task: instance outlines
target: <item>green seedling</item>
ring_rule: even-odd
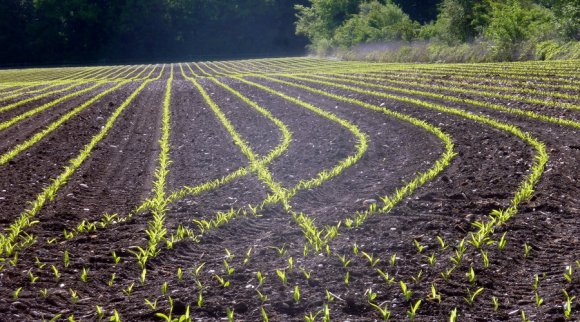
[[[498,249],[500,250],[504,250],[507,243],[507,239],[506,238],[507,232],[504,232],[501,237],[498,243]]]
[[[316,319],[321,312],[322,311],[320,311],[315,314],[311,312],[307,313],[309,314],[304,316],[305,322],[315,322],[316,320]]]
[[[400,286],[404,296],[406,300],[410,300],[411,296],[412,296],[412,292],[402,280],[400,282]]]
[[[444,251],[448,248],[448,246],[444,240],[441,236],[438,236],[436,237],[441,247],[441,250]]]
[[[75,304],[78,302],[79,298],[79,296],[77,292],[71,288],[69,288],[69,290],[71,297],[72,302]]]
[[[436,257],[434,251],[430,256],[424,255],[428,263],[431,267],[434,267],[436,262]]]
[[[121,260],[121,257],[117,255],[115,251],[114,252],[113,250],[112,255],[115,265],[119,264]]]
[[[348,219],[345,219],[345,225],[348,229],[352,229],[354,221],[350,218],[346,218]]]
[[[414,321],[418,310],[421,303],[421,299],[414,303],[416,304],[412,304],[407,312],[407,316],[408,316],[410,321],[412,322]]]
[[[417,249],[417,250],[418,253],[422,253],[424,251],[425,247],[426,246],[421,245],[419,241],[415,240],[413,240],[413,243]]]
[[[476,275],[474,270],[472,266],[471,266],[467,273],[466,272],[466,276],[468,280],[471,284],[475,284],[476,280]]]
[[[150,301],[149,299],[145,298],[144,301],[147,306],[153,311],[157,310],[158,299],[153,300],[155,301]]]
[[[484,288],[479,288],[475,291],[472,293],[470,289],[468,287],[467,291],[468,295],[467,297],[464,297],[464,299],[471,307],[475,301],[476,297],[484,291]]]
[[[457,312],[457,308],[454,308],[450,313],[449,322],[456,322],[457,320],[458,313]]]
[[[204,304],[203,295],[201,291],[198,293],[197,306],[198,308],[202,308]]]
[[[289,257],[287,261],[288,263],[288,269],[291,273],[293,270],[293,258],[291,257]]]
[[[451,267],[451,268],[444,271],[440,273],[442,277],[443,277],[445,281],[448,281],[451,276],[452,272],[458,267],[456,266]]]
[[[437,292],[437,291],[434,284],[432,282],[431,285],[431,293],[428,297],[428,299],[432,301],[437,301],[439,304],[441,301],[441,294]]]
[[[391,254],[390,260],[390,264],[393,268],[396,264],[397,256],[395,252],[392,256]]]
[[[55,280],[58,281],[60,279],[61,275],[59,271],[55,265],[51,265],[51,269],[52,269]]]
[[[563,292],[566,299],[566,301],[563,307],[564,312],[564,316],[566,319],[570,319],[571,314],[572,310],[572,302],[575,298],[575,296],[570,297],[566,290],[564,289],[562,289]]]
[[[40,295],[44,298],[47,298],[48,296],[48,289],[46,288],[42,288],[44,289],[39,290]]]
[[[88,279],[88,272],[89,270],[87,268],[83,268],[81,274],[80,279],[85,283],[87,283]]]
[[[521,313],[522,314],[520,314],[522,322],[529,322],[529,321],[526,316],[525,312],[522,308]]]
[[[123,290],[123,293],[128,297],[129,297],[133,294],[132,293],[134,286],[135,283],[134,282],[130,284],[127,288]]]
[[[352,261],[345,256],[346,255],[341,255],[337,254],[337,256],[340,260],[344,268],[347,268],[351,262]]]
[[[325,290],[326,298],[327,303],[333,302],[335,297],[334,296],[328,289]]]
[[[19,296],[23,288],[21,287],[18,288],[13,292],[12,297],[13,299],[17,299]]]
[[[261,313],[263,322],[267,322],[269,321],[268,316],[263,306],[261,308]]]
[[[232,267],[230,265],[228,261],[224,260],[223,262],[224,266],[224,270],[227,275],[230,275],[234,273],[235,269]]]
[[[572,283],[573,277],[573,269],[572,265],[568,265],[563,275],[565,279],[568,283]]]
[[[388,321],[391,316],[391,312],[388,309],[388,305],[389,304],[385,303],[383,308],[379,305],[372,303],[369,302],[369,303],[374,309],[378,311],[383,321]]]
[[[43,269],[46,265],[47,264],[42,263],[37,256],[36,258],[35,256],[35,264],[39,269]]]
[[[226,288],[230,286],[230,281],[225,279],[222,277],[218,275],[214,275],[214,277],[219,283],[222,287]]]
[[[110,280],[107,283],[109,287],[112,287],[113,286],[116,278],[116,273],[112,273]]]
[[[286,286],[288,281],[287,278],[286,271],[284,270],[276,269],[276,273],[279,278],[282,282],[284,286]]]
[[[104,317],[104,312],[102,307],[98,305],[95,306],[97,307],[95,307],[98,319],[98,321],[101,321]]]
[[[70,263],[70,259],[69,252],[66,250],[64,251],[63,260],[65,268],[67,268],[68,267]]]
[[[380,260],[381,259],[377,258],[375,259],[373,254],[369,254],[363,251],[361,252],[363,256],[364,257],[365,257],[369,263],[369,264],[373,269],[376,265]]]
[[[265,295],[258,290],[255,291],[258,293],[259,298],[262,303],[264,303],[268,300],[268,296],[266,295]]]
[[[249,261],[251,257],[253,251],[253,247],[250,247],[246,253],[246,254],[243,261],[242,265],[245,266]]]
[[[417,274],[416,276],[411,276],[411,280],[416,284],[419,284],[422,279],[422,275],[423,271],[421,269]]]
[[[120,315],[116,309],[114,309],[113,314],[110,318],[109,322],[121,322],[121,318]]]
[[[538,292],[536,290],[535,295],[535,301],[536,305],[538,308],[544,303],[544,299],[540,297]]]
[[[261,272],[259,270],[256,274],[257,279],[259,284],[258,283],[258,287],[262,286],[264,282],[265,278]]]
[[[303,274],[307,280],[310,280],[312,272],[311,270],[309,271],[304,268],[305,267],[300,267],[300,269]]]
[[[524,248],[524,258],[527,258],[529,255],[532,249],[533,248],[526,243],[525,242],[523,246]]]
[[[39,279],[40,278],[39,276],[35,276],[32,272],[32,270],[31,268],[28,272],[29,279],[31,284],[32,284],[36,283]]]
[[[532,285],[534,290],[538,290],[539,286],[540,279],[539,278],[538,274],[535,274],[534,277],[534,281]]]
[[[494,311],[497,312],[499,308],[499,301],[497,297],[493,296],[492,295],[492,300]]]
[[[234,310],[228,307],[227,309],[226,307],[226,311],[227,317],[229,322],[233,322],[234,320]]]
[[[371,288],[370,288],[365,291],[365,295],[367,296],[367,301],[368,303],[372,303],[376,298],[377,297],[377,293],[373,292]]]
[[[183,272],[181,267],[178,267],[177,271],[177,275],[178,281],[180,281],[181,282],[183,278]]]
[[[353,253],[356,255],[360,254],[359,253],[359,249],[357,244],[355,244],[357,243],[353,244]]]
[[[286,244],[283,245],[283,246],[279,248],[274,246],[269,247],[273,249],[274,249],[280,258],[284,257],[287,251],[286,248]]]
[[[300,292],[299,286],[297,284],[294,289],[293,296],[294,301],[297,305],[299,303],[301,295]]]
[[[330,311],[328,305],[329,304],[324,304],[323,311],[323,322],[330,322]]]
[[[376,269],[377,273],[384,279],[387,284],[388,285],[392,285],[390,284],[394,283],[394,277],[390,277],[389,274],[384,272],[379,269]]]
[[[348,285],[350,281],[350,273],[348,270],[345,275],[344,281],[345,285]]]
[[[147,271],[145,267],[144,269],[142,269],[140,276],[140,281],[141,285],[144,285],[146,280]]]
[[[489,259],[488,255],[489,256],[487,251],[483,251],[482,249],[481,253],[484,267],[487,268],[489,267]]]

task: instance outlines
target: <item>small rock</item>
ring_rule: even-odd
[[[377,200],[373,199],[368,199],[364,201],[363,200],[363,205],[367,206],[372,204],[376,204],[377,202]]]

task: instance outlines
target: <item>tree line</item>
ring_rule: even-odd
[[[402,41],[400,42],[427,41],[454,47],[462,44],[478,42],[487,44],[492,58],[496,60],[506,60],[515,59],[544,47],[556,47],[567,44],[580,54],[580,0],[442,0],[435,4],[431,3],[426,6],[427,11],[419,16],[413,1],[371,0],[310,0],[308,5],[297,5],[298,15],[297,32],[308,37],[313,50],[323,53],[333,48],[349,48],[362,43]]]
[[[203,59],[221,59],[261,55],[276,55],[303,54],[307,39],[295,34],[295,4],[307,4],[307,1],[275,0],[0,0],[0,65],[102,64],[152,62]]]

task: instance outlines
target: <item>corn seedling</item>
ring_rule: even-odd
[[[437,301],[439,304],[441,301],[441,294],[437,292],[437,291],[434,284],[432,282],[431,284],[431,292],[428,298],[431,301]]]
[[[521,313],[522,314],[520,314],[522,322],[529,322],[529,321],[526,316],[525,312],[522,308]]]
[[[535,301],[536,305],[538,308],[544,303],[544,299],[540,297],[538,292],[536,290],[535,295]]]
[[[340,260],[344,268],[347,268],[351,262],[352,261],[345,256],[347,255],[341,255],[337,254],[337,256]]]
[[[72,302],[75,304],[78,302],[79,298],[78,292],[77,292],[71,288],[69,288],[69,290]]]
[[[390,264],[393,268],[396,264],[397,257],[396,253],[392,255],[391,255],[390,260]]]
[[[312,272],[312,270],[309,271],[304,268],[305,267],[300,267],[300,269],[302,273],[307,280],[310,280]]]
[[[284,286],[286,286],[288,281],[287,278],[286,271],[284,270],[276,269],[276,273],[279,278],[282,282]]]
[[[291,273],[293,270],[293,258],[291,257],[289,257],[287,261],[288,263],[288,269]]]
[[[366,295],[368,304],[369,303],[372,303],[376,298],[377,297],[377,293],[373,292],[371,288],[370,288],[366,290],[364,294]]]
[[[146,280],[147,271],[145,267],[144,269],[142,269],[140,276],[140,281],[141,285],[144,285]]]
[[[570,297],[566,290],[564,289],[562,289],[563,292],[566,299],[566,300],[563,307],[564,312],[564,317],[567,319],[569,319],[571,315],[572,309],[572,302],[575,298],[575,296]]]
[[[524,258],[527,258],[529,255],[531,251],[532,247],[530,246],[526,243],[525,242],[523,246],[524,250]]]
[[[489,252],[482,250],[481,253],[481,258],[483,261],[483,267],[488,268],[489,266]]]
[[[223,261],[224,266],[224,270],[227,275],[230,275],[234,273],[235,269],[232,267],[230,267],[230,265],[228,261],[226,260]]]
[[[35,257],[35,264],[39,269],[43,269],[46,265],[47,264],[42,263],[38,257]]]
[[[411,296],[412,296],[412,292],[405,283],[401,280],[400,283],[400,287],[406,300],[410,300]]]
[[[476,276],[475,272],[473,268],[473,266],[472,265],[466,274],[466,276],[468,280],[471,284],[475,284],[476,280]]]
[[[426,259],[428,263],[431,267],[434,267],[436,262],[436,259],[434,251],[430,256],[424,255],[424,256]]]
[[[158,299],[153,300],[155,301],[150,301],[149,299],[145,298],[144,301],[147,306],[153,311],[157,310]]]
[[[110,317],[109,322],[121,322],[121,318],[120,315],[116,309],[114,309],[113,313],[114,314]]]
[[[573,277],[573,269],[572,265],[568,265],[563,275],[565,280],[569,283],[572,283]]]
[[[51,265],[51,269],[52,269],[55,280],[57,281],[59,280],[61,275],[58,269],[55,265]]]
[[[201,291],[198,293],[197,306],[198,308],[202,308],[204,304],[203,295]]]
[[[464,297],[464,299],[471,307],[475,301],[476,297],[484,291],[484,288],[479,288],[475,291],[472,293],[470,289],[468,287],[467,291],[468,295],[467,297]]]
[[[101,321],[104,317],[104,312],[102,307],[98,305],[96,305],[95,309],[97,314],[98,320],[99,321]]]
[[[113,251],[112,254],[113,259],[115,264],[116,265],[120,263],[121,257],[117,255],[115,251]]]
[[[294,289],[293,296],[294,301],[297,305],[299,302],[301,297],[300,290],[298,285],[296,285]]]
[[[436,237],[441,247],[441,250],[444,251],[448,248],[448,246],[445,241],[441,236],[438,236]]]
[[[499,308],[499,301],[497,297],[493,296],[492,297],[492,302],[494,311],[497,312]]]
[[[535,274],[534,277],[534,281],[532,285],[534,290],[538,290],[540,281],[538,274]]]
[[[14,299],[17,299],[19,296],[23,288],[21,287],[17,288],[12,294],[12,298]]]
[[[112,273],[111,277],[107,283],[108,286],[111,287],[113,286],[116,278],[116,273]]]
[[[258,290],[255,291],[258,293],[259,298],[262,303],[264,303],[268,300],[268,296],[266,295],[265,295]]]
[[[270,248],[274,249],[279,257],[281,258],[285,255],[287,251],[286,249],[286,245],[284,244],[283,246],[279,248],[280,247],[271,246]]]
[[[333,299],[335,298],[333,294],[329,291],[328,290],[328,289],[325,290],[326,298],[327,303],[329,303],[335,300]]]
[[[44,298],[47,298],[48,296],[48,289],[46,288],[42,288],[44,289],[39,290],[40,295]]]
[[[357,244],[355,243],[353,246],[353,253],[356,255],[360,254],[359,253],[359,249]]]
[[[178,267],[177,271],[177,275],[178,281],[182,281],[183,277],[183,272],[181,267]]]
[[[261,310],[262,320],[263,322],[267,322],[269,321],[267,313],[262,305]]]
[[[81,274],[80,279],[85,283],[87,283],[88,279],[88,272],[89,270],[87,268],[83,268]]]
[[[450,313],[449,322],[456,322],[457,320],[458,313],[457,312],[457,308],[454,308]]]
[[[225,279],[222,277],[216,274],[214,277],[219,283],[222,287],[226,288],[230,286],[230,281]]]
[[[243,261],[242,265],[244,265],[245,266],[249,261],[251,257],[253,251],[253,247],[250,247],[246,253],[246,254]]]
[[[498,249],[500,250],[504,250],[506,245],[507,245],[507,241],[506,236],[507,232],[504,232],[501,237],[498,243]]]
[[[36,283],[39,279],[40,278],[39,276],[35,276],[32,272],[32,270],[31,268],[28,272],[29,279],[31,284],[32,284]]]
[[[350,281],[350,273],[348,270],[345,275],[344,281],[345,285],[348,285]]]
[[[417,312],[422,301],[420,300],[414,303],[416,304],[411,304],[409,309],[407,312],[407,316],[408,316],[410,321],[413,322],[415,319]]]
[[[369,266],[370,264],[371,268],[374,268],[376,265],[380,260],[379,258],[374,258],[374,255],[372,254],[369,255],[369,254],[363,251],[361,252],[363,256],[364,257],[365,257],[369,263]]]
[[[316,319],[321,312],[322,311],[320,311],[315,314],[311,312],[310,311],[307,316],[306,314],[304,317],[305,322],[315,322],[316,320]]]
[[[130,284],[127,288],[123,290],[123,293],[128,297],[130,297],[133,291],[134,285],[135,283],[134,282]]]
[[[391,315],[391,313],[388,309],[388,305],[386,302],[382,308],[380,305],[379,305],[372,303],[369,302],[369,303],[380,315],[383,320],[384,321],[388,321]]]
[[[417,274],[416,276],[411,276],[411,280],[416,284],[419,284],[422,279],[422,276],[423,272],[421,269]]]
[[[64,252],[63,259],[64,267],[66,268],[68,267],[70,263],[70,258],[69,253],[66,249]]]
[[[386,273],[379,269],[376,269],[377,273],[384,279],[388,286],[395,282],[393,281],[395,280],[394,277],[390,277],[388,273]]]
[[[258,287],[262,286],[264,282],[265,278],[261,272],[259,270],[256,274],[257,279],[259,284],[258,283]]]
[[[323,322],[330,322],[330,311],[328,305],[329,304],[324,304],[323,311]]]
[[[229,322],[233,322],[234,320],[234,310],[228,307],[227,306],[226,311],[227,317]]]
[[[413,243],[417,249],[417,252],[420,254],[424,251],[425,247],[426,246],[421,245],[419,241],[415,240],[413,240]]]

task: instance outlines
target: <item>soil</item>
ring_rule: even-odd
[[[445,321],[456,307],[461,321],[521,321],[521,309],[532,321],[563,321],[564,288],[570,296],[580,297],[580,233],[579,130],[474,106],[433,99],[420,99],[476,113],[517,126],[544,143],[550,158],[532,199],[521,204],[518,214],[493,232],[493,241],[506,232],[508,244],[501,252],[495,244],[486,247],[490,267],[484,267],[481,253],[470,247],[447,282],[441,274],[453,267],[450,260],[460,239],[468,238],[474,224],[495,209],[509,206],[514,194],[531,169],[535,151],[516,136],[481,123],[398,101],[279,76],[275,77],[400,112],[433,124],[452,137],[457,154],[447,168],[387,213],[371,216],[360,227],[346,228],[345,219],[369,207],[433,166],[444,151],[444,145],[436,136],[414,125],[359,106],[258,77],[244,78],[313,105],[355,125],[368,137],[368,149],[358,162],[316,188],[301,190],[289,201],[293,211],[309,216],[320,229],[340,222],[339,235],[328,244],[332,255],[304,248],[308,243],[293,217],[278,204],[268,206],[254,216],[247,205],[260,205],[272,191],[253,172],[202,194],[187,196],[168,205],[164,223],[169,236],[181,226],[200,232],[195,220],[215,218],[216,213],[238,208],[247,211],[220,227],[206,232],[196,240],[182,239],[147,262],[145,283],[139,282],[142,272],[132,252],[148,245],[147,228],[154,214],[131,212],[151,196],[160,148],[162,109],[170,68],[168,64],[162,77],[150,83],[123,112],[112,129],[58,193],[34,218],[39,222],[26,230],[37,242],[20,252],[15,266],[6,258],[0,274],[0,321],[41,321],[59,314],[64,322],[72,313],[77,321],[98,321],[95,305],[103,307],[106,321],[117,310],[123,321],[160,321],[156,313],[168,314],[171,297],[174,317],[184,314],[188,305],[194,321],[226,321],[228,308],[234,311],[236,321],[262,321],[262,308],[271,321],[303,321],[305,315],[318,313],[328,304],[332,321],[379,321],[378,311],[368,304],[368,293],[377,293],[372,302],[389,308],[395,321],[405,320],[410,306],[422,299],[415,321]],[[166,184],[167,193],[219,179],[250,163],[194,85],[180,71],[175,63],[170,104],[170,164]],[[7,227],[100,129],[116,108],[142,83],[136,80],[104,97],[0,169],[0,227]],[[343,126],[288,100],[230,77],[217,78],[282,121],[293,135],[289,148],[266,166],[275,181],[288,190],[356,153],[357,138]],[[281,130],[244,101],[205,77],[197,79],[259,159],[266,155],[283,141]],[[96,94],[92,91],[52,108],[0,134],[0,151],[5,151]],[[83,220],[100,220],[103,214],[118,214],[115,224],[65,240],[62,230],[71,231]],[[514,106],[545,113],[547,108],[513,101]],[[575,118],[578,112],[549,110],[551,116]],[[536,292],[545,302],[537,308],[533,283],[536,273],[540,281]],[[580,301],[572,301],[572,322],[580,318]],[[471,306],[464,298],[480,287],[484,289]],[[400,280],[413,291],[409,300],[402,296]],[[43,104],[39,99],[19,109],[20,113]],[[568,265],[574,267],[571,282],[565,280],[563,274]],[[381,260],[372,268],[362,251]],[[469,95],[471,99],[507,104],[501,100]],[[396,281],[389,285],[376,271],[386,272]],[[472,266],[477,279],[473,284],[465,277]],[[443,300],[429,299],[433,285]],[[451,245],[442,251],[437,235]],[[346,268],[337,255],[345,255],[350,261]],[[88,282],[81,281],[82,269],[88,269]],[[278,278],[280,272],[286,272],[287,286]],[[257,272],[266,277],[263,285],[258,285]],[[71,289],[80,295],[76,304],[71,298]],[[65,250],[70,256],[70,265],[63,264]],[[435,265],[430,265],[426,257],[435,254]],[[297,302],[293,297],[297,286],[301,296]],[[56,281],[51,265],[62,275]],[[491,303],[494,297],[499,301],[497,312]],[[153,309],[144,300],[158,301]],[[413,241],[425,247],[420,254]],[[112,252],[121,257],[119,264],[114,261]],[[224,288],[216,276],[230,283]],[[524,257],[524,244],[532,248]],[[268,297],[263,303],[257,291]],[[183,65],[187,77],[194,75]],[[234,270],[228,275],[225,263]],[[225,65],[233,70],[237,62]],[[241,69],[252,66],[239,62]],[[394,254],[397,265],[389,263]],[[21,287],[18,297],[12,295]]]

